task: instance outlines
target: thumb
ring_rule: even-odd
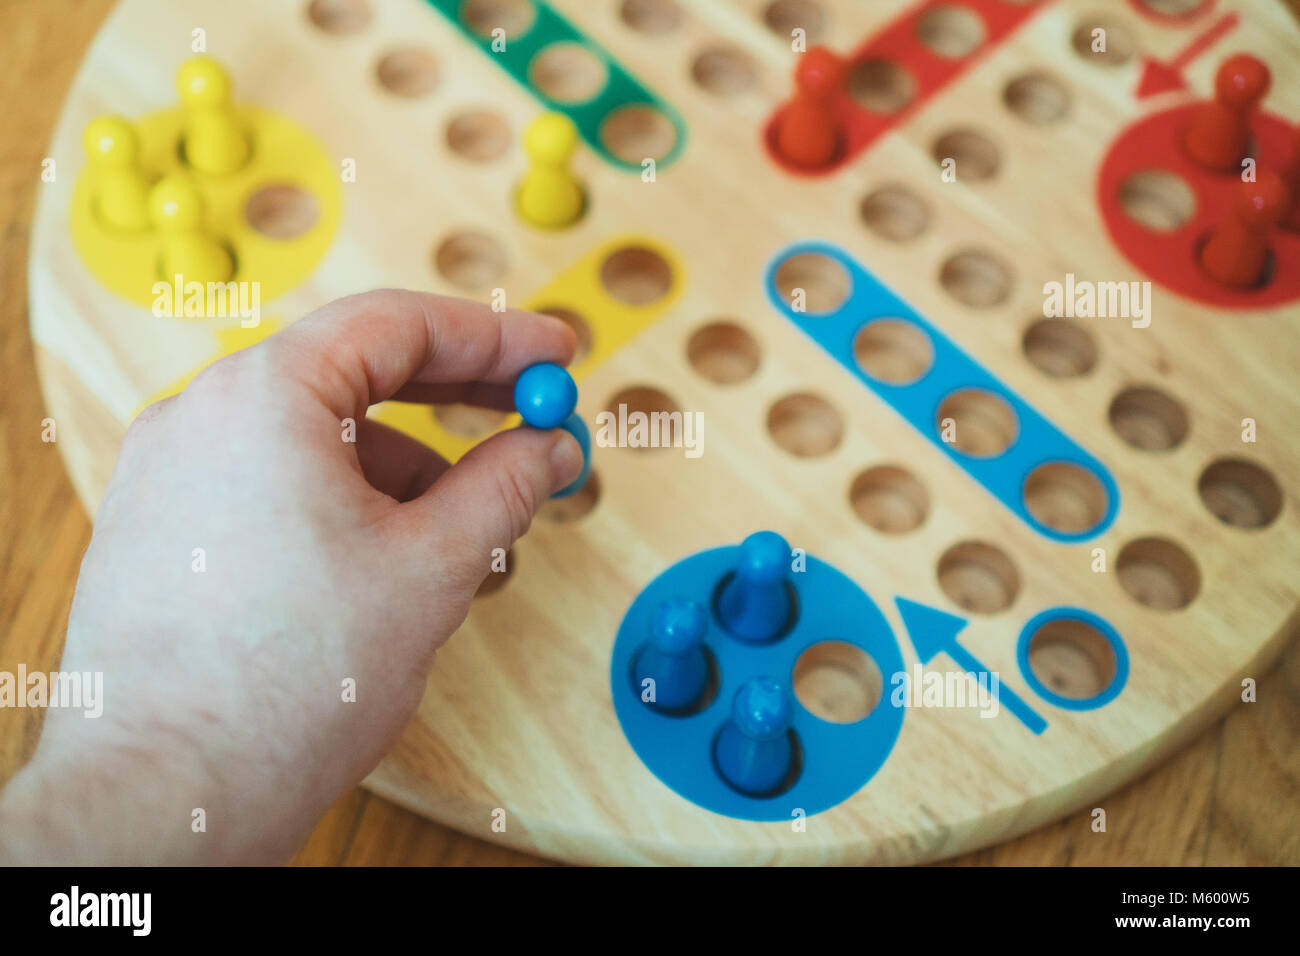
[[[445,569],[444,580],[463,582],[472,589],[478,586],[489,572],[494,548],[508,549],[528,528],[536,512],[552,494],[578,478],[583,466],[582,452],[576,440],[562,429],[544,430],[522,427],[496,434],[473,448],[418,498],[403,507],[413,510],[421,544],[433,566]]]

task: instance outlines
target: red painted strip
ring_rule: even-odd
[[[872,59],[891,61],[908,72],[914,84],[912,99],[903,108],[891,113],[879,113],[868,110],[856,102],[845,92],[833,105],[845,145],[837,161],[829,166],[815,170],[798,169],[785,162],[773,147],[774,131],[784,108],[778,109],[765,123],[763,141],[774,161],[791,172],[803,175],[826,175],[853,159],[884,133],[903,122],[978,61],[992,51],[1016,29],[1053,0],[1044,0],[1028,3],[1009,3],[1004,0],[922,0],[868,39],[847,57],[850,71],[859,64]],[[939,7],[965,8],[983,21],[985,36],[976,48],[962,58],[948,58],[937,54],[922,43],[918,35],[917,25],[929,11]]]
[[[1181,51],[1174,57],[1170,64],[1173,68],[1180,70],[1229,32],[1236,27],[1238,20],[1237,12],[1228,12],[1201,34],[1195,38]]]

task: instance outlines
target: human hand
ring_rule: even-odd
[[[562,430],[509,429],[480,443],[453,467],[423,444],[363,416],[369,405],[390,398],[431,403],[458,402],[509,409],[513,379],[534,362],[570,362],[576,345],[572,330],[553,318],[413,292],[377,291],[335,301],[265,341],[212,364],[180,394],[146,408],[128,430],[84,559],[69,620],[62,671],[104,673],[103,717],[88,720],[75,710],[50,709],[36,755],[0,796],[0,861],[54,863],[254,863],[286,861],[328,806],[374,767],[415,711],[436,651],[463,620],[496,548],[509,549],[550,494],[576,479],[583,462],[577,442]],[[355,702],[343,702],[346,678],[355,679]],[[196,809],[203,809],[206,833],[191,829]],[[346,440],[346,419],[355,420],[355,444]]]

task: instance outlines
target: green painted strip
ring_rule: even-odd
[[[629,106],[646,106],[662,114],[675,128],[675,142],[667,154],[656,160],[657,167],[665,167],[680,155],[686,141],[686,125],[676,110],[645,87],[607,52],[544,2],[533,0],[534,20],[520,35],[506,38],[504,51],[492,50],[492,38],[473,31],[460,14],[466,0],[425,0],[458,27],[467,38],[535,96],[548,109],[564,113],[572,119],[586,143],[610,164],[625,170],[641,170],[640,161],[629,162],[613,154],[602,141],[600,133],[602,123],[615,112]],[[529,76],[529,67],[535,56],[547,47],[558,43],[578,44],[593,54],[605,65],[607,80],[603,88],[588,101],[576,103],[552,100],[534,87]]]

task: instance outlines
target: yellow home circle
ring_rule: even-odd
[[[578,315],[587,325],[591,338],[589,353],[569,369],[578,381],[665,314],[682,291],[685,273],[680,258],[665,245],[649,237],[624,235],[603,243],[582,257],[525,301],[523,308],[539,312],[563,311]],[[449,429],[429,405],[387,402],[372,407],[369,416],[411,435],[453,463],[490,434],[518,424],[520,417],[513,413],[495,427],[477,435],[465,435]],[[656,289],[653,299],[642,304],[612,295],[603,276],[610,268],[617,269],[620,262],[641,258],[657,260],[666,266],[664,289]]]
[[[235,260],[234,282],[260,282],[259,296],[264,304],[301,283],[321,261],[339,225],[341,197],[339,170],[321,144],[304,128],[284,115],[258,107],[240,106],[235,111],[250,140],[250,158],[239,170],[223,175],[205,175],[193,170],[183,160],[183,111],[177,107],[149,114],[133,123],[140,142],[140,166],[151,182],[168,175],[186,175],[198,188],[205,202],[204,230],[226,245]],[[70,225],[74,244],[87,268],[101,284],[126,300],[151,307],[156,299],[154,284],[174,278],[161,275],[161,237],[153,228],[137,233],[122,233],[105,226],[95,214],[93,176],[84,167],[73,190]]]

